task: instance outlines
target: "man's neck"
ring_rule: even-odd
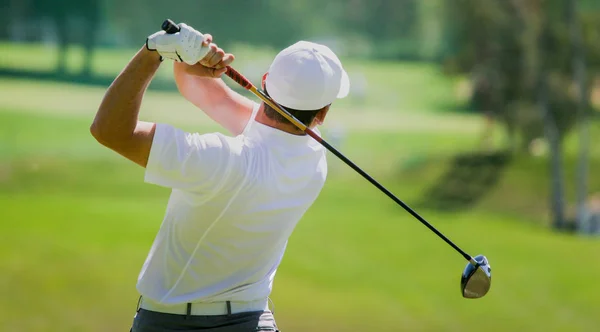
[[[260,123],[273,128],[295,135],[307,135],[303,131],[299,129],[292,124],[286,124],[278,122],[268,117],[264,112],[264,104],[261,104],[260,108],[257,113],[255,120]]]

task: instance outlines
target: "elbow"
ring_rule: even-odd
[[[95,122],[90,126],[90,133],[95,140],[99,142],[101,142],[101,132]]]
[[[118,149],[129,141],[133,135],[132,131],[123,131],[123,128],[116,128],[112,125],[103,122],[96,119],[90,126],[90,133],[93,138],[100,144],[108,148],[113,150]]]
[[[107,136],[104,132],[99,124],[95,121],[91,124],[90,129],[90,133],[95,140],[99,143],[103,145],[107,145]]]

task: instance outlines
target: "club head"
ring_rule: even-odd
[[[486,257],[482,255],[478,255],[469,262],[462,273],[461,282],[461,286],[462,296],[465,298],[480,298],[486,295],[491,286],[491,268]]]

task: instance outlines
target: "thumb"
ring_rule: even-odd
[[[195,63],[197,64],[191,65],[186,64],[185,68],[185,72],[188,74],[195,76],[213,76],[213,69],[205,67],[199,63]]]

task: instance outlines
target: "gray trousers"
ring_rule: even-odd
[[[130,332],[169,332],[173,331],[182,332],[194,332],[198,331],[217,332],[242,332],[265,331],[279,332],[272,312],[266,311],[235,313],[224,315],[203,316],[187,315],[180,315],[150,311],[139,308],[134,318],[133,325]]]

